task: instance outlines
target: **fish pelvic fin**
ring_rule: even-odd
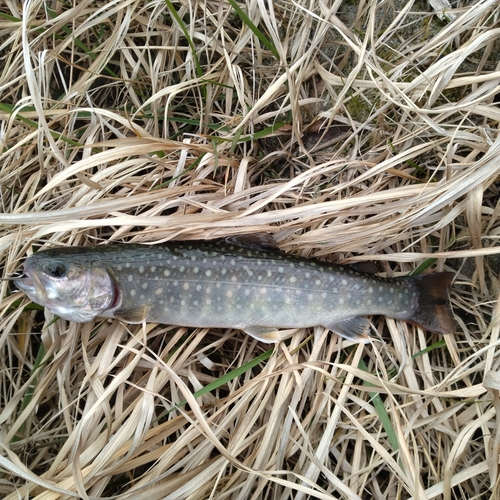
[[[270,327],[258,326],[247,326],[243,328],[244,332],[250,335],[254,338],[260,341],[267,343],[277,343],[286,338],[281,335],[279,329]]]
[[[452,281],[454,277],[453,273],[444,272],[412,277],[417,287],[419,295],[418,307],[411,317],[402,319],[430,331],[443,334],[451,334],[455,329],[455,321],[449,299],[449,295]]]

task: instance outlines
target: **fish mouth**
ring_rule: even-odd
[[[34,272],[31,276],[25,269],[22,277],[13,281],[16,287],[17,287],[31,298],[36,297],[39,299],[47,299],[47,294],[44,286],[40,278]]]
[[[23,276],[20,278],[16,279],[13,281],[14,285],[22,291],[26,293],[29,292],[33,292],[35,291],[35,287],[33,279],[27,276]]]

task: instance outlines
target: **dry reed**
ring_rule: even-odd
[[[500,148],[500,5],[496,0],[423,2],[210,0],[28,2],[4,1],[0,7],[0,112],[1,174],[0,252],[4,276],[10,275],[35,246],[82,245],[115,241],[152,243],[175,239],[203,239],[263,231],[272,233],[284,251],[341,262],[375,260],[382,275],[400,275],[425,266],[456,272],[452,300],[457,319],[457,332],[444,338],[396,321],[374,317],[372,344],[355,346],[321,328],[296,332],[290,340],[271,349],[238,331],[212,331],[150,325],[144,327],[106,320],[82,325],[52,320],[2,280],[0,332],[0,497],[7,499],[277,499],[499,499],[500,410],[499,267],[500,205],[498,187]]]

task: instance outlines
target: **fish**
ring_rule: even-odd
[[[428,331],[445,334],[454,332],[453,312],[448,298],[454,273],[443,272],[412,276],[386,278],[363,272],[348,265],[338,265],[291,255],[280,250],[270,236],[255,235],[204,241],[174,241],[153,245],[116,243],[94,246],[55,248],[38,251],[24,260],[24,276],[14,281],[15,285],[34,302],[43,306],[59,317],[74,322],[87,322],[99,318],[114,318],[133,325],[145,322],[191,327],[240,329],[261,342],[276,343],[291,335],[290,329],[321,326],[353,342],[369,342],[370,321],[366,316],[381,315],[415,324]]]

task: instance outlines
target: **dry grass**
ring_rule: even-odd
[[[380,339],[367,346],[353,345],[320,329],[297,332],[289,342],[271,349],[238,331],[211,331],[149,325],[144,329],[110,320],[81,325],[49,321],[3,280],[0,331],[0,497],[7,499],[276,499],[499,499],[500,324],[498,267],[500,224],[499,176],[500,6],[496,0],[454,1],[443,17],[425,2],[202,1],[194,0],[45,2],[35,0],[0,4],[0,107],[1,177],[0,252],[5,276],[17,269],[33,245],[86,244],[113,241],[157,242],[173,239],[195,239],[261,231],[272,232],[285,251],[340,261],[374,260],[386,275],[405,274],[421,265],[456,271],[452,300],[458,324],[454,335],[443,338],[393,320],[377,319],[374,325]]]

